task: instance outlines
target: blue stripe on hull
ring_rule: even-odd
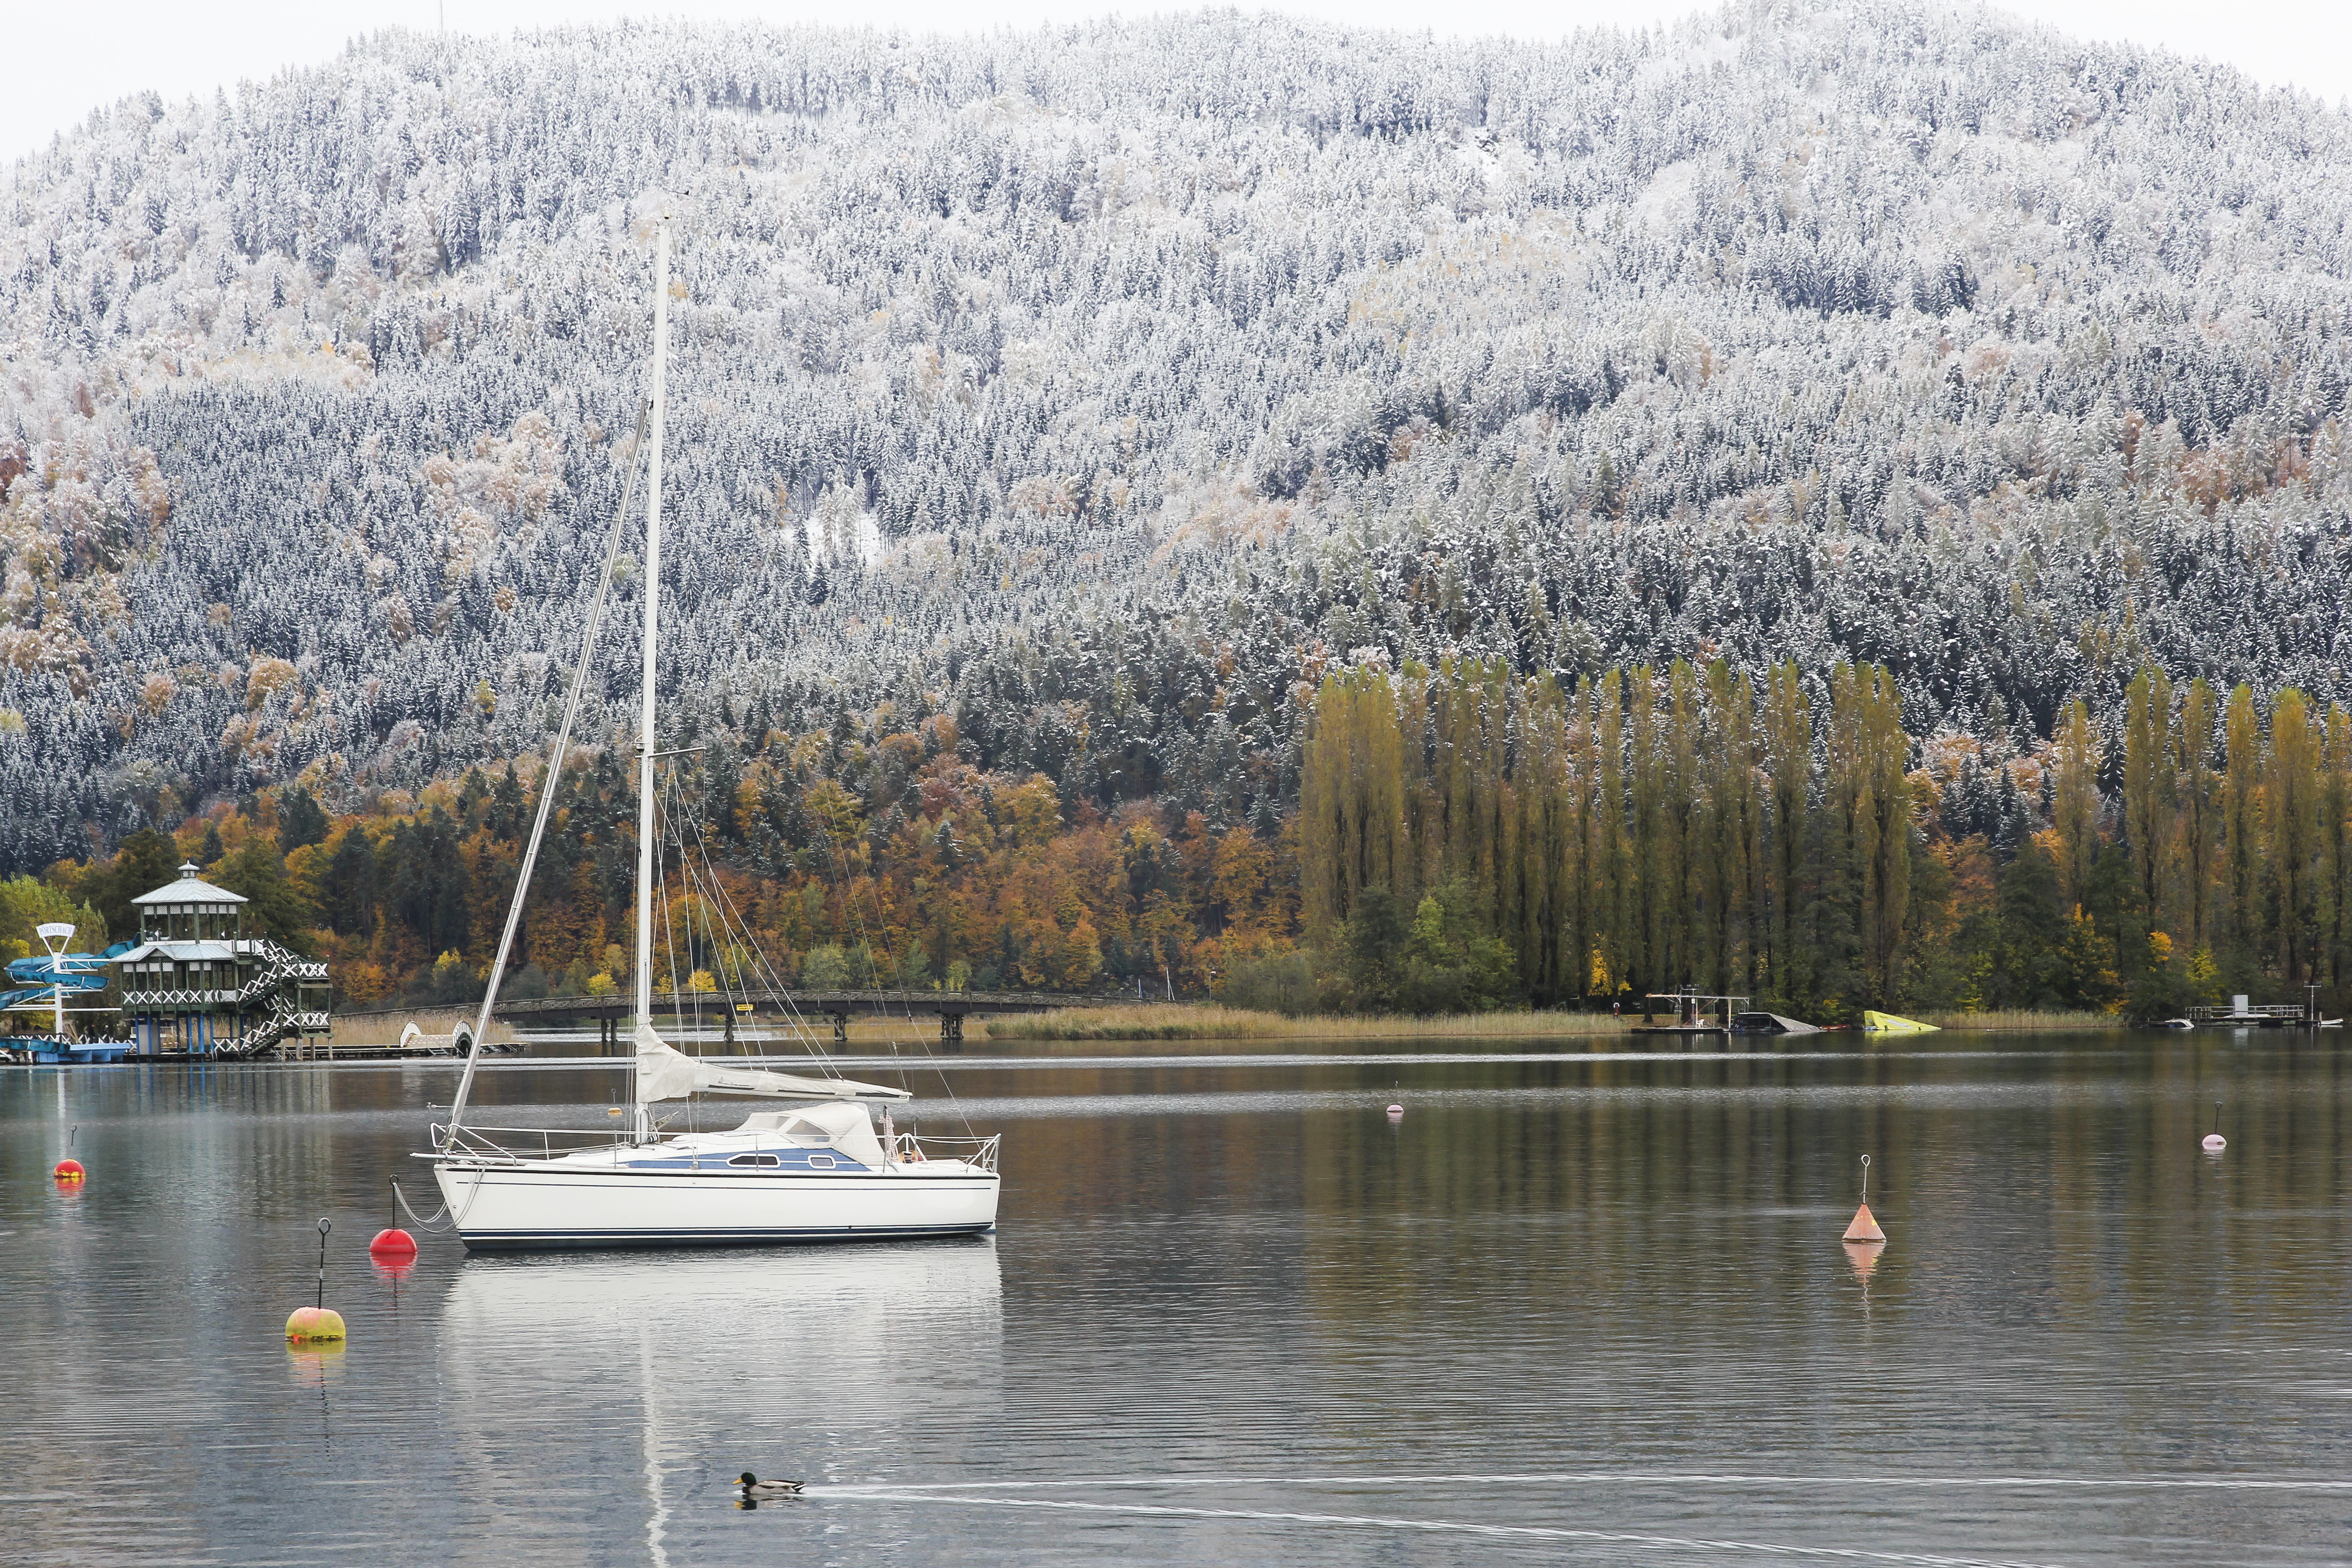
[[[820,1242],[931,1237],[983,1234],[995,1228],[992,1223],[953,1226],[675,1229],[571,1232],[528,1232],[460,1236],[468,1250],[558,1249],[645,1247],[788,1245]]]

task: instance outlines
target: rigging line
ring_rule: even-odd
[[[943,1068],[937,1066],[937,1058],[927,1039],[922,1041],[923,1053],[950,1101],[951,1109],[963,1127],[967,1137],[976,1137],[976,1132]],[[852,887],[843,893],[844,905],[857,930],[861,946],[866,953],[869,983],[876,979],[872,958],[873,945]],[[820,823],[818,830],[824,834],[835,863],[843,862],[842,851],[829,826]],[[878,879],[875,879],[876,885],[872,891],[878,922],[886,914],[880,897]],[[899,1056],[899,1043],[896,1036],[885,1036],[895,1064]],[[908,1071],[903,1066],[897,1068],[904,1087],[912,1092]],[[913,1016],[910,1004],[904,1012],[910,1024]],[[882,1016],[888,1018],[887,1005],[884,1004]],[[844,880],[847,881],[845,863]]]
[[[856,1500],[914,1500],[989,1507],[1024,1508],[1146,1517],[1245,1521],[1469,1534],[1491,1539],[1558,1541],[1685,1551],[1742,1552],[1812,1561],[1897,1564],[1911,1568],[2049,1568],[2046,1564],[1919,1552],[1901,1552],[1550,1527],[1391,1517],[1201,1508],[1167,1505],[1097,1503],[1046,1499],[967,1496],[939,1492],[916,1494],[845,1487],[827,1487],[811,1494]]]
[[[849,878],[843,848],[829,826],[820,821],[818,830],[824,837],[833,861],[841,868],[844,909],[856,926],[866,961],[869,986],[879,994],[881,989],[874,962],[874,943],[858,906],[853,880]],[[887,919],[880,895],[880,878],[869,876],[870,892],[876,910],[877,924]],[[895,1036],[886,1039],[896,1058],[898,1043]],[[904,1008],[904,1016],[911,1026],[913,1016],[910,1004]],[[888,1019],[887,1002],[881,1004],[881,1016]],[[931,1056],[927,1040],[923,1047],[927,1058]]]
[[[674,770],[666,785],[662,805],[669,830],[677,835],[679,852],[680,903],[688,966],[694,968],[696,906],[698,900],[698,880],[691,845],[687,842],[686,828],[693,820],[685,800],[683,785]],[[672,994],[674,1009],[682,1015],[685,1004],[677,988],[677,976],[676,921],[665,925],[672,958]],[[692,989],[693,982],[689,973],[687,994],[694,996],[694,1035],[698,1056],[704,1054],[699,1048],[704,1043],[701,1013],[702,993]],[[708,921],[704,927],[705,946],[709,945]]]
[[[730,973],[733,951],[739,946],[717,903],[718,875],[709,855],[698,805],[687,798],[682,781],[673,781],[671,816],[678,842],[681,881],[685,894],[689,951],[698,932],[713,978],[715,992],[728,1019],[731,1020],[737,994],[736,976]],[[701,992],[696,992],[698,1030],[700,1026]]]
[[[530,880],[570,747],[570,739],[583,700],[590,664],[609,595],[632,502],[653,400],[641,400],[640,415],[625,467],[624,496],[614,518],[562,718],[541,783],[541,795],[478,1015],[465,1068],[453,1099],[444,1147],[452,1146],[467,1103],[496,1001],[527,899]]]
[[[667,870],[665,854],[667,837],[658,830],[662,798],[667,794],[666,790],[656,795],[656,829],[653,849],[654,876],[652,885],[658,898],[657,924],[661,933],[664,955],[667,959],[670,976],[669,997],[672,1005],[673,1030],[677,1031],[682,1024],[683,1006],[677,987],[678,974],[677,946],[667,891]]]
[[[767,967],[748,918],[740,917],[731,896],[711,853],[700,812],[688,811],[684,821],[695,837],[686,858],[690,875],[697,875],[707,890],[704,900],[707,920],[716,924],[714,945],[723,941],[722,980],[726,1003],[731,1016],[740,996],[749,1011],[752,991],[750,982],[760,978],[756,972]],[[700,871],[695,872],[691,851],[698,851],[701,857]],[[748,977],[744,972],[746,960],[755,972]]]
[[[748,917],[741,916],[718,872],[700,813],[681,804],[680,814],[684,826],[692,829],[696,847],[700,851],[714,896],[708,901],[731,936],[740,931],[740,945],[763,974],[771,992],[781,997],[807,1054],[823,1070],[824,1076],[840,1077],[839,1069],[818,1051],[815,1036],[754,936]],[[682,858],[691,864],[681,832]]]

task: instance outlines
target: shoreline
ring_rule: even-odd
[[[1526,1010],[1427,1017],[1391,1016],[1289,1016],[1191,1003],[1147,1003],[1001,1016],[975,1022],[990,1041],[1109,1041],[1289,1039],[1611,1037],[1631,1035],[1641,1024],[1640,1016],[1557,1011]],[[2128,1028],[2126,1019],[2102,1013],[2006,1011],[1971,1014],[1925,1013],[1917,1020],[1949,1033],[2109,1031]],[[1822,1031],[1873,1037],[1858,1027]],[[1809,1037],[1783,1036],[1735,1037],[1757,1040]]]

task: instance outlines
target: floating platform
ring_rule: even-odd
[[[117,1063],[130,1058],[136,1048],[131,1041],[74,1041],[46,1037],[0,1037],[0,1058],[23,1065],[82,1065]]]
[[[1789,1016],[1759,1012],[1748,1012],[1735,1015],[1731,1021],[1732,1033],[1748,1036],[1807,1035],[1822,1032],[1820,1027]]]

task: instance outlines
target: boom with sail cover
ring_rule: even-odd
[[[635,1100],[640,1108],[700,1092],[775,1098],[837,1100],[902,1101],[912,1098],[907,1090],[840,1079],[820,1079],[759,1069],[727,1067],[680,1053],[662,1041],[649,1024],[640,1024],[635,1037]]]

